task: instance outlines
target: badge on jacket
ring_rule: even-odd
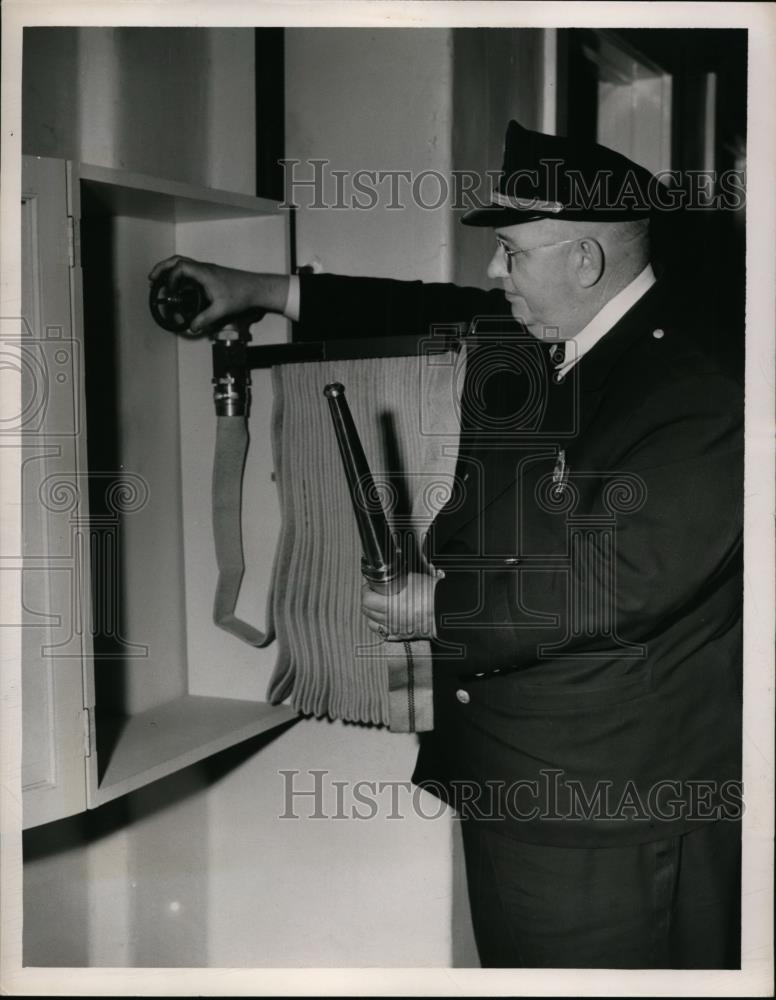
[[[564,448],[558,447],[554,469],[552,478],[554,495],[559,497],[562,496],[568,481],[569,470],[566,463],[565,452]]]

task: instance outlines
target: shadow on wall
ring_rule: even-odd
[[[285,729],[261,735],[97,809],[24,832],[24,921],[23,964],[34,967],[207,967],[210,963],[212,889],[210,825],[207,790],[243,766]],[[452,922],[450,965],[457,968],[479,967],[468,908],[461,837],[458,822],[452,825]],[[170,838],[171,828],[178,832],[174,841]],[[295,965],[290,952],[287,965]]]
[[[241,766],[288,726],[248,741],[92,811],[24,831],[23,965],[41,967],[125,966],[130,967],[199,967],[208,965],[208,826],[207,797],[201,793]],[[174,811],[180,836],[171,843],[166,816]]]

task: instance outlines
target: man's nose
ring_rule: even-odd
[[[506,256],[499,246],[497,247],[491,259],[487,269],[487,276],[491,279],[499,279],[507,277],[509,273]]]

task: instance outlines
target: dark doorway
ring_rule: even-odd
[[[630,104],[634,131],[641,143],[637,150],[620,150],[642,163],[641,152],[654,160],[643,165],[672,172],[667,185],[681,209],[655,212],[653,235],[657,265],[675,288],[678,313],[677,321],[694,330],[733,373],[743,379],[744,357],[745,257],[745,198],[743,192],[746,161],[747,29],[567,29],[561,33],[561,50],[565,81],[559,116],[559,133],[611,145],[623,123],[610,121],[618,112],[618,103],[610,95],[635,80]],[[666,128],[662,151],[655,151],[660,135],[653,118],[662,95]],[[658,85],[659,75],[666,81],[662,91]]]

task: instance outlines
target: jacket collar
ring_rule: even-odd
[[[577,365],[582,391],[598,390],[608,377],[612,369],[627,351],[631,349],[640,338],[658,327],[665,310],[667,291],[665,281],[658,280],[580,360]]]

